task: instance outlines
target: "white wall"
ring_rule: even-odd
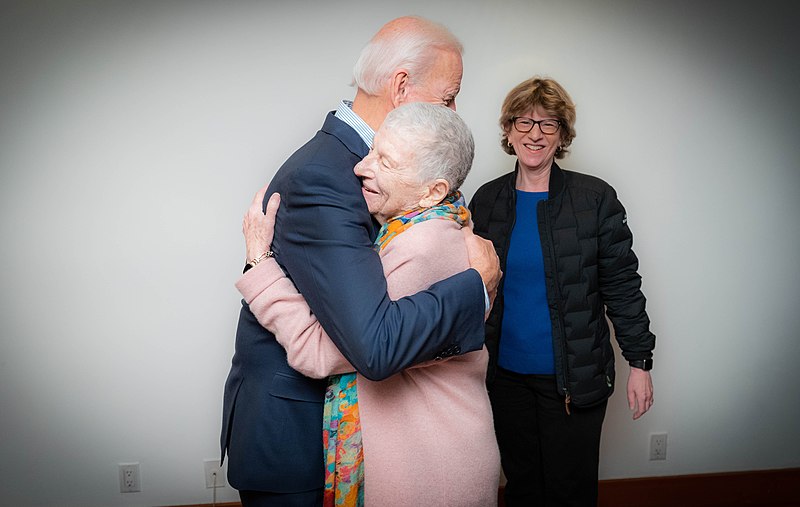
[[[468,197],[483,182],[512,169],[513,160],[499,150],[496,122],[502,97],[514,84],[538,72],[555,77],[570,91],[578,106],[578,135],[565,167],[599,175],[614,184],[628,209],[657,342],[654,409],[639,422],[630,421],[622,388],[610,403],[603,440],[602,479],[800,466],[800,392],[796,372],[800,356],[797,252],[800,248],[800,163],[797,84],[800,74],[796,10],[787,3],[672,2],[609,0],[579,2],[416,0],[389,8],[354,0],[335,2],[41,2],[5,2],[0,9],[0,273],[2,292],[0,333],[0,503],[27,506],[138,506],[211,502],[211,490],[204,489],[202,459],[217,457],[222,388],[229,364],[239,303],[233,284],[244,260],[239,221],[252,196],[291,151],[311,136],[339,99],[351,97],[350,70],[362,45],[384,21],[413,12],[446,23],[466,44],[464,81],[457,105],[477,137],[476,163],[464,189]],[[119,494],[117,462],[140,461],[143,492]],[[669,432],[668,461],[647,461],[648,434]],[[235,491],[225,487],[218,500],[236,500]]]

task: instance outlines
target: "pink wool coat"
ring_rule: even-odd
[[[491,409],[485,383],[488,356],[486,348],[446,360],[425,362],[379,382],[371,381],[358,374],[357,385],[365,467],[365,502],[368,507],[420,506],[484,507],[496,505],[500,470],[500,460],[494,432]],[[304,300],[274,260],[259,264],[241,277],[236,285],[260,323],[274,334],[287,351],[289,364],[304,375],[317,378],[354,370],[329,339]],[[434,283],[469,268],[466,246],[460,226],[451,220],[433,219],[416,224],[392,240],[380,253],[390,298],[394,300],[426,289]]]

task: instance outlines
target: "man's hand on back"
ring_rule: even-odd
[[[486,288],[490,301],[490,307],[494,301],[502,274],[500,267],[499,260],[491,241],[482,238],[474,234],[470,228],[466,227],[462,229],[464,233],[469,257],[470,266],[478,271]]]

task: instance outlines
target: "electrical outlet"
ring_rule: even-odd
[[[119,463],[119,469],[120,493],[141,492],[140,467],[138,462],[134,463]]]
[[[217,488],[226,486],[224,471],[222,467],[220,467],[218,459],[204,459],[205,478],[206,488]]]
[[[667,433],[661,433],[659,434],[652,434],[650,437],[650,460],[666,460],[667,444]]]

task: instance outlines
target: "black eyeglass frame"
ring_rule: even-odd
[[[538,124],[541,132],[546,135],[552,135],[557,133],[562,125],[561,121],[556,119],[534,120],[532,118],[524,117],[512,117],[511,122],[513,126],[518,132],[523,133],[528,133],[532,131],[534,127]],[[531,122],[530,128],[526,130],[520,129],[517,124],[517,120],[522,119]],[[551,132],[546,131],[543,127],[544,122],[556,122],[556,128]],[[550,131],[550,128],[546,129]]]

